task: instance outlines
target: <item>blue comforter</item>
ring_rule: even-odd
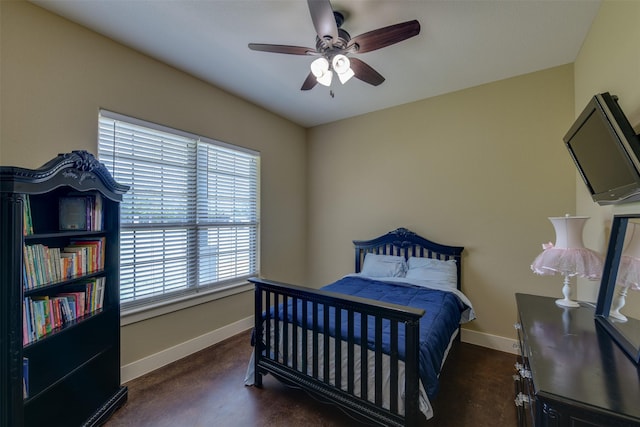
[[[421,381],[430,400],[436,395],[439,387],[438,376],[447,346],[453,333],[459,326],[462,312],[468,308],[454,293],[401,283],[382,282],[363,277],[348,276],[322,288],[323,290],[423,309],[425,313],[420,320],[420,345],[419,368]],[[383,351],[389,354],[389,324],[383,327]],[[368,348],[374,349],[374,322],[370,321],[368,325]],[[400,359],[404,359],[404,328],[399,328],[400,345],[399,352]],[[330,334],[335,335],[333,308],[331,308],[330,315],[331,322],[329,326]],[[323,329],[322,307],[319,307],[318,324],[319,330]],[[310,328],[312,324],[312,310],[308,309],[306,323]],[[358,335],[360,330],[359,318],[355,317],[355,331]],[[347,336],[347,326],[342,324],[341,329],[342,338]],[[301,323],[302,310],[298,309],[297,324]],[[293,321],[292,316],[293,309],[288,308],[289,321]],[[357,335],[356,342],[360,345],[361,339]],[[342,322],[346,323],[346,316],[342,316]]]

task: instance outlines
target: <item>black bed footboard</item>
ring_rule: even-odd
[[[260,279],[250,279],[255,285],[255,386],[262,386],[262,375],[270,373],[281,380],[300,387],[376,423],[383,425],[417,426],[423,418],[419,408],[419,379],[418,368],[419,346],[419,319],[424,314],[423,310]]]

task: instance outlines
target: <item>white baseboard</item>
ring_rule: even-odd
[[[254,325],[254,317],[251,316],[177,345],[166,349],[154,354],[130,363],[121,367],[121,382],[125,383],[138,377],[213,345],[244,331],[251,329]]]
[[[176,361],[240,333],[250,329],[254,326],[254,318],[251,316],[223,327],[146,357],[130,363],[121,367],[121,382],[125,383],[168,364]],[[514,354],[518,354],[518,344],[516,340],[480,332],[462,329],[461,340],[464,342]]]
[[[519,354],[519,345],[517,340],[494,335],[470,330],[462,329],[461,341],[464,342],[489,348],[496,350],[514,354]]]

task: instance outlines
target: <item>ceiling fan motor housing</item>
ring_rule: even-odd
[[[340,28],[344,21],[344,16],[341,12],[333,11],[336,22],[338,37],[335,41],[332,37],[326,36],[322,38],[316,35],[316,48],[319,53],[324,54],[329,51],[333,50],[341,51],[333,53],[334,55],[346,49],[347,46],[351,38],[350,34],[344,29]]]

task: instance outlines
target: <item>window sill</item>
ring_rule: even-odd
[[[230,284],[226,287],[213,289],[207,292],[184,296],[182,298],[159,302],[156,304],[144,307],[139,307],[121,311],[120,326],[125,326],[194,306],[241,293],[254,290],[254,284],[247,282],[239,282],[241,283]]]

